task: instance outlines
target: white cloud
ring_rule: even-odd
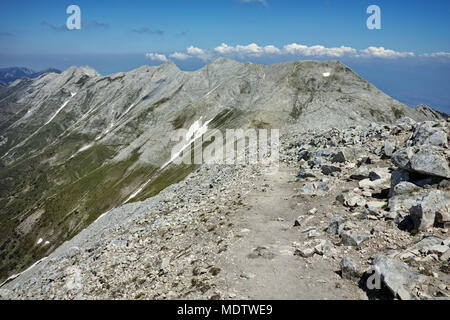
[[[222,55],[225,55],[233,53],[235,49],[233,48],[235,47],[231,47],[224,43],[221,44],[221,45],[215,48],[213,50]]]
[[[357,53],[357,50],[353,48],[344,46],[332,48],[327,48],[323,46],[319,45],[309,46],[294,43],[287,45],[283,48],[286,53],[293,55],[297,55],[319,57],[341,57],[345,55],[353,55]]]
[[[153,53],[147,53],[146,56],[148,58],[151,60],[156,61],[166,62],[168,61],[167,57],[163,54]]]
[[[210,55],[204,50],[200,48],[196,47],[195,47],[191,45],[191,46],[187,48],[186,52],[191,56],[196,57],[200,59],[205,61],[209,59],[210,59]]]
[[[205,53],[205,51],[199,48],[192,46],[191,46],[187,48],[187,53],[192,55],[197,56],[204,55]]]
[[[277,56],[288,58],[296,57],[300,58],[304,57],[323,58],[330,58],[334,59],[341,58],[368,58],[387,59],[410,58],[416,57],[450,59],[450,53],[446,52],[438,52],[426,54],[416,54],[413,52],[402,52],[380,47],[371,46],[365,49],[357,49],[345,46],[335,47],[330,48],[320,45],[309,46],[295,43],[288,44],[280,48],[273,45],[260,46],[256,43],[252,43],[247,45],[241,45],[231,46],[224,43],[212,49],[204,49],[190,45],[185,52],[174,52],[169,55],[170,58],[178,60],[184,60],[192,58],[208,61],[222,56],[241,59],[270,58]],[[166,62],[167,58],[164,54],[152,53],[148,53],[147,57],[151,59]]]
[[[177,60],[185,60],[190,58],[191,56],[187,54],[178,52],[175,52],[171,54],[170,53],[169,57]]]
[[[268,54],[281,54],[281,50],[276,47],[272,45],[268,45],[263,48],[265,53]]]
[[[227,44],[223,43],[212,50],[221,55],[233,55],[241,57],[260,57],[266,55],[281,54],[281,50],[273,45],[269,45],[264,47],[261,47],[254,43],[247,45],[228,46]]]
[[[366,49],[360,51],[360,56],[365,57],[386,58],[398,58],[413,57],[416,55],[412,52],[399,52],[381,47],[377,47],[371,46]]]

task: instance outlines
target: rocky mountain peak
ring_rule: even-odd
[[[99,75],[96,70],[88,66],[82,66],[76,67],[78,66],[72,66],[65,70],[61,75],[64,76],[77,76],[79,77],[85,75],[90,77],[99,76]]]
[[[414,108],[415,110],[424,115],[431,120],[432,119],[446,119],[448,118],[448,114],[443,113],[436,110],[424,104],[420,104]]]

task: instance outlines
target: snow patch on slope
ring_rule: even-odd
[[[166,162],[163,166],[159,169],[162,170],[175,160],[179,156],[183,153],[183,151],[191,145],[197,139],[202,137],[202,135],[206,133],[208,129],[208,124],[213,120],[211,119],[202,124],[201,122],[202,118],[201,116],[200,119],[194,122],[189,128],[184,140],[186,141],[182,148],[176,153],[172,155],[170,160]],[[127,198],[123,204],[127,203],[129,201],[134,198],[143,191],[146,186],[150,183],[152,179],[147,180],[141,187]]]
[[[201,118],[193,123],[188,130],[185,137],[185,141],[186,141],[184,145],[176,154],[172,155],[170,160],[165,163],[161,168],[162,169],[163,169],[168,165],[174,161],[184,150],[190,146],[192,142],[193,142],[207,132],[208,128],[208,124],[212,121],[212,119],[207,121],[202,125],[201,124],[202,116]]]
[[[50,123],[64,108],[70,101],[72,97],[73,97],[77,94],[75,93],[71,93],[71,98],[70,98],[62,104],[62,105],[53,115],[44,125],[44,126]]]

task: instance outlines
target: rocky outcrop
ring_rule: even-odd
[[[379,255],[374,258],[372,264],[376,272],[381,277],[382,281],[392,293],[396,297],[398,297],[403,300],[411,300],[417,298],[412,292],[416,285],[420,282],[425,281],[426,276],[422,276],[418,273],[411,270],[406,263],[400,261],[384,255]]]
[[[300,148],[313,145],[315,149],[308,149],[308,162],[299,156],[300,170],[307,171],[315,180],[325,177],[332,188],[342,190],[337,194],[335,204],[345,212],[328,214],[328,224],[323,228],[333,244],[339,244],[344,248],[356,248],[372,259],[372,264],[366,267],[370,270],[363,277],[357,264],[364,265],[365,261],[340,250],[335,246],[335,250],[343,255],[339,267],[342,277],[364,285],[375,270],[382,287],[376,292],[388,287],[391,297],[401,299],[426,299],[436,296],[449,297],[447,267],[446,262],[450,254],[449,247],[439,238],[449,232],[449,204],[450,194],[448,170],[449,158],[448,140],[449,123],[443,120],[416,122],[409,118],[404,118],[391,125],[372,124],[366,127],[355,127],[345,130],[332,129],[327,132],[314,133],[300,144]],[[305,259],[313,259],[313,251],[309,247],[297,248]],[[299,183],[313,180],[308,175],[299,176]],[[431,285],[435,290],[423,289]]]

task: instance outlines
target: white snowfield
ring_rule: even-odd
[[[181,149],[174,154],[172,154],[171,159],[162,166],[161,169],[163,169],[168,165],[173,162],[176,158],[182,154],[184,150],[190,146],[192,142],[193,142],[207,132],[208,128],[208,124],[213,120],[211,119],[207,121],[202,125],[201,123],[202,117],[201,118],[193,123],[188,130],[185,137],[185,141],[186,141]]]
[[[66,101],[62,104],[62,105],[52,116],[45,124],[40,127],[24,140],[20,143],[13,147],[6,153],[2,156],[2,158],[7,156],[11,151],[23,145],[30,139],[38,133],[43,127],[47,125],[57,116],[76,94],[71,92],[71,97]]]
[[[64,108],[70,101],[72,97],[73,97],[77,94],[71,92],[71,98],[70,98],[62,104],[62,105],[53,115],[44,125],[44,126],[50,123]],[[39,130],[40,129],[36,130],[39,131]]]
[[[176,158],[182,154],[185,149],[189,147],[197,139],[202,137],[202,135],[206,133],[208,129],[208,124],[213,120],[211,119],[202,124],[202,116],[200,119],[194,122],[189,128],[185,136],[184,140],[186,141],[181,149],[171,156],[171,159],[164,164],[164,165],[159,168],[162,170],[175,160]],[[147,180],[141,187],[127,198],[124,202],[124,204],[134,198],[140,193],[141,193],[146,186],[150,183],[152,179]]]

